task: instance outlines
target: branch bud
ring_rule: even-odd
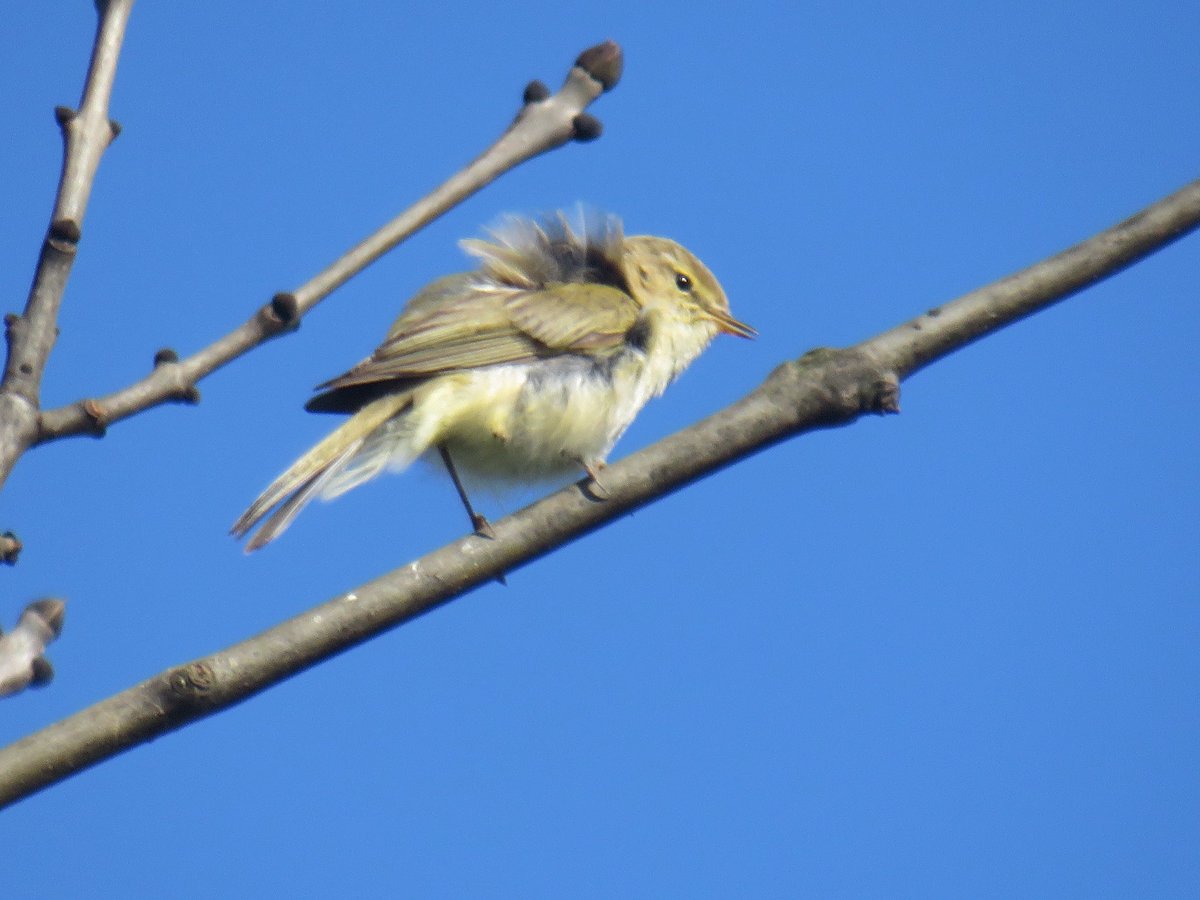
[[[623,72],[623,52],[618,44],[609,40],[583,51],[574,63],[601,84],[604,91],[610,91],[618,82]]]

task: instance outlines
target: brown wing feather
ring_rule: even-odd
[[[572,283],[555,285],[552,289],[517,293],[506,299],[505,304],[512,325],[550,350],[560,352],[602,352],[618,348],[637,319],[639,307],[632,297],[617,288],[605,285]]]
[[[342,375],[319,386],[324,392],[308,403],[312,411],[353,411],[364,401],[443,372],[525,361],[571,352],[605,353],[618,349],[638,320],[639,305],[623,288],[622,280],[602,277],[609,270],[620,272],[613,260],[620,251],[621,234],[618,220],[605,219],[588,234],[572,232],[563,219],[540,223],[520,220],[495,243],[473,242],[469,249],[484,261],[480,271],[451,275],[434,282],[415,295],[390,328],[387,338],[370,357]]]
[[[453,309],[423,306],[407,311],[395,324],[388,339],[370,357],[346,373],[319,386],[328,391],[387,381],[419,379],[448,371],[529,360],[568,352],[602,352],[618,348],[637,319],[637,302],[618,289],[600,285],[564,284],[537,291],[476,291],[465,297],[461,293]]]

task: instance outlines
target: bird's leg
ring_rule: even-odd
[[[611,496],[609,492],[601,482],[598,473],[608,465],[601,459],[596,460],[579,460],[579,464],[583,467],[589,478],[588,491],[598,500],[606,500]]]
[[[474,530],[482,536],[495,539],[495,534],[493,528],[485,517],[474,510],[467,493],[459,477],[447,447],[443,444],[438,444],[438,450],[442,460],[453,482],[462,503],[469,516]]]

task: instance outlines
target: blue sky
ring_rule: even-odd
[[[11,896],[262,896],[658,896],[1189,897],[1200,887],[1200,480],[1196,479],[1200,237],[1193,236],[1097,288],[949,358],[904,384],[901,414],[783,444],[448,606],[216,717],[115,759],[0,814]],[[309,509],[277,544],[248,559],[224,532],[260,487],[331,424],[301,411],[311,387],[367,354],[413,290],[466,262],[455,244],[507,212],[537,212],[583,201],[622,214],[630,231],[673,236],[706,260],[759,340],[720,340],[624,437],[617,458],[746,394],[777,364],[814,346],[850,344],[1068,246],[1200,176],[1195,4],[851,4],[513,3],[509,7],[210,3],[136,6],[111,107],[125,129],[102,163],[43,392],[50,406],[111,390],[140,377],[161,345],[189,354],[239,323],[275,291],[295,287],[474,155],[507,124],[528,79],[558,84],[580,49],[609,37],[626,48],[625,79],[593,107],[606,135],[530,162],[452,212],[333,295],[299,329],[205,380],[200,407],[163,407],[91,438],[52,444],[23,458],[0,499],[0,528],[14,528],[28,546],[17,568],[1,572],[0,621],[9,628],[27,601],[51,593],[69,600],[53,686],[0,705],[3,744],[177,663],[217,650],[462,535],[464,518],[448,483],[418,470]],[[51,108],[77,102],[93,30],[91,4],[22,4],[8,11],[0,43],[3,199],[0,209],[0,293],[8,310],[23,304],[61,161]],[[480,498],[493,515],[513,502]]]

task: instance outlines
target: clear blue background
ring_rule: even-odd
[[[1200,235],[1102,285],[954,356],[905,383],[902,414],[783,444],[417,621],[221,715],[123,755],[0,814],[5,896],[454,896],[1195,897],[1200,890],[1200,586],[1197,386],[1200,382]],[[225,529],[265,482],[332,424],[301,411],[309,389],[370,351],[407,295],[465,262],[455,244],[508,211],[535,212],[583,201],[623,214],[629,230],[674,236],[711,265],[759,341],[720,340],[625,436],[618,457],[743,396],[778,363],[819,345],[848,345],[1070,245],[1200,176],[1200,8],[1193,4],[544,3],[478,4],[147,2],[135,7],[111,108],[126,129],[103,160],[44,390],[49,406],[111,391],[141,376],[163,344],[189,354],[241,322],[275,291],[295,287],[477,153],[508,123],[530,78],[558,85],[579,50],[611,36],[626,49],[625,79],[594,106],[605,137],[534,160],[449,214],[321,304],[299,330],[208,378],[200,407],[166,406],[114,427],[106,439],[63,441],[25,456],[2,493],[0,520],[28,545],[17,568],[0,572],[0,620],[9,628],[26,601],[50,593],[70,601],[52,687],[0,703],[0,742],[8,742],[175,664],[214,651],[462,535],[465,522],[449,485],[425,472],[387,479],[306,513],[278,545],[247,559]],[[7,310],[23,304],[61,162],[52,106],[77,103],[93,31],[92,4],[10,3],[0,35],[0,295]]]

